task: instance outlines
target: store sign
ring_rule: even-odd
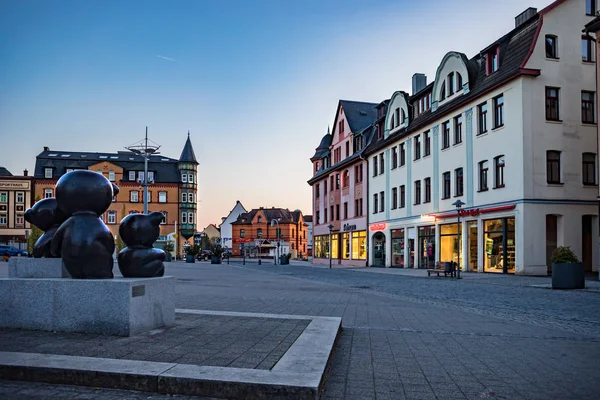
[[[384,231],[387,227],[387,223],[383,222],[381,223],[370,224],[369,229],[371,232]]]
[[[27,181],[0,181],[0,189],[24,190],[28,190],[31,184]]]
[[[517,205],[511,204],[513,205],[509,205],[479,209],[481,208],[465,209],[461,209],[458,213],[461,217],[476,217],[481,214],[485,214],[495,212],[506,211],[515,209]],[[444,218],[448,218],[457,217],[457,213],[453,211],[453,213],[444,214],[436,216],[437,219]]]
[[[357,229],[357,226],[354,224],[344,224],[343,226],[343,230],[346,231],[352,231]]]

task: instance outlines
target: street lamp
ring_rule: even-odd
[[[331,224],[330,224],[327,226],[329,230],[329,267],[331,270],[332,266],[332,229],[335,227]]]
[[[451,204],[456,207],[457,211],[458,223],[457,221],[458,229],[458,262],[457,275],[457,279],[461,279],[460,275],[461,265],[460,254],[461,256],[462,238],[462,232],[460,218],[460,213],[461,207],[467,204],[463,202],[459,199],[455,202]]]
[[[275,222],[277,225],[276,235],[277,241],[277,248],[274,259],[274,265],[278,264],[277,263],[277,256],[279,252],[280,240],[280,233],[279,223],[278,219],[272,219],[271,222],[271,227],[275,226]]]
[[[159,154],[158,149],[162,146],[154,144],[148,144],[148,129],[146,126],[146,134],[145,139],[135,144],[125,148],[130,151],[138,155],[141,155],[144,159],[144,176],[143,180],[139,178],[138,182],[143,188],[143,200],[144,214],[148,214],[148,187],[154,183],[153,180],[148,180],[148,161],[151,155],[155,155]]]

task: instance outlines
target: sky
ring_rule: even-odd
[[[311,189],[307,182],[312,173],[311,156],[334,119],[338,99],[379,103],[399,89],[411,93],[411,77],[415,72],[425,73],[430,83],[443,56],[450,51],[460,51],[471,57],[515,27],[513,18],[530,6],[543,9],[551,0],[452,0],[432,0],[425,2],[410,0],[272,0],[116,1],[0,0],[0,164],[16,175],[34,168],[36,156],[48,145],[52,150],[114,152],[142,139],[147,125],[150,139],[161,145],[161,154],[178,159],[189,131],[199,164],[198,230],[211,223],[219,224],[239,200],[247,209],[274,206],[311,213]]]

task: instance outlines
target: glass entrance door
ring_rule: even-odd
[[[467,221],[468,231],[468,270],[472,272],[478,272],[478,236],[477,221]]]
[[[407,259],[406,262],[406,268],[415,268],[415,250],[416,252],[415,244],[416,246],[415,237],[416,230],[413,226],[413,228],[407,228],[406,255]]]

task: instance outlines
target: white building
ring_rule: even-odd
[[[429,268],[437,261],[459,261],[463,271],[512,273],[530,275],[546,275],[551,267],[550,256],[556,245],[569,245],[583,262],[587,271],[597,271],[598,230],[595,54],[582,38],[581,27],[594,18],[586,13],[586,0],[559,0],[539,12],[531,7],[514,19],[516,28],[469,59],[462,53],[450,52],[441,60],[433,83],[418,85],[420,74],[413,77],[413,95],[396,91],[390,100],[383,134],[364,151],[369,163],[368,183],[370,264],[390,267]],[[460,235],[454,202],[463,201]]]
[[[230,250],[232,249],[232,228],[231,223],[237,220],[240,214],[248,212],[238,200],[233,208],[228,215],[228,216],[222,219],[222,223],[219,227],[221,238],[221,244],[223,248]]]

